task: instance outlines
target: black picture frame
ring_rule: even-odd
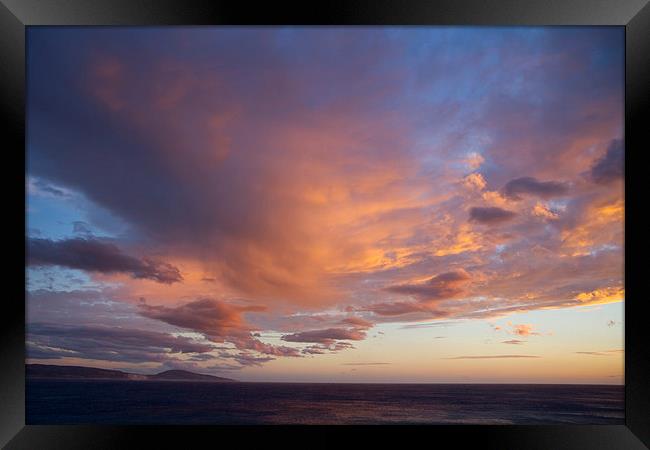
[[[650,445],[650,353],[646,343],[650,341],[641,282],[645,267],[641,263],[646,242],[641,228],[643,152],[650,148],[649,127],[645,122],[650,102],[650,0],[359,0],[288,3],[232,1],[106,0],[0,0],[0,74],[2,114],[5,131],[3,191],[12,202],[6,240],[15,244],[6,259],[5,285],[13,289],[5,290],[0,317],[0,444],[9,449],[84,448],[194,448],[189,442],[204,440],[212,445],[224,444],[231,437],[240,446],[261,438],[266,446],[274,443],[304,445],[342,445],[341,437],[351,431],[362,434],[366,444],[383,442],[390,437],[412,440],[417,437],[435,447],[444,442],[459,447],[474,443],[484,449],[641,449]],[[625,425],[585,426],[466,426],[462,425],[418,427],[253,427],[201,427],[33,426],[25,426],[25,360],[24,268],[15,262],[26,252],[18,237],[25,232],[25,27],[39,25],[221,25],[225,24],[311,24],[472,25],[599,25],[624,26],[626,31],[625,137],[626,141],[625,222]]]

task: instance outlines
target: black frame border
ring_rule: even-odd
[[[650,445],[650,388],[646,381],[650,376],[650,353],[646,344],[650,340],[640,279],[644,267],[639,264],[647,241],[640,226],[642,151],[650,147],[650,127],[643,122],[650,108],[650,0],[396,0],[342,0],[280,4],[263,2],[212,0],[0,0],[0,103],[6,129],[4,136],[8,143],[3,154],[11,156],[10,172],[2,177],[4,192],[10,192],[11,208],[15,210],[9,225],[13,236],[25,232],[24,200],[25,150],[25,32],[28,25],[271,25],[284,24],[307,25],[605,25],[624,26],[626,31],[625,137],[626,141],[625,275],[626,287],[625,320],[625,425],[609,426],[500,426],[312,427],[136,426],[25,426],[24,338],[25,334],[24,288],[25,270],[16,263],[4,272],[12,291],[6,294],[0,321],[0,444],[11,449],[146,447],[151,448],[183,448],[199,439],[205,442],[222,443],[226,437],[237,440],[239,446],[263,438],[266,444],[340,445],[342,435],[357,431],[372,443],[386,442],[386,438],[420,438],[435,444],[452,442],[455,447],[473,444],[485,449],[500,448],[561,449],[641,449]],[[25,257],[25,248],[16,237],[15,241],[11,262]]]

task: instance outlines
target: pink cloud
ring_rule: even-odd
[[[362,329],[366,329],[371,328],[374,324],[371,322],[360,317],[355,316],[351,316],[341,320],[341,323],[345,325],[351,325],[357,328]]]
[[[471,279],[470,275],[463,269],[452,271],[439,274],[422,283],[413,283],[391,286],[386,289],[387,291],[402,294],[411,295],[423,302],[428,302],[451,298],[458,295],[463,292],[463,286],[467,284]]]
[[[533,331],[534,329],[533,325],[529,324],[513,324],[512,327],[511,333],[516,335],[523,336],[540,335],[540,333]]]
[[[252,350],[266,355],[283,356],[299,356],[299,349],[283,346],[276,346],[264,343],[255,338],[251,332],[252,327],[243,320],[242,313],[247,312],[256,312],[265,311],[265,307],[256,305],[248,306],[234,305],[211,299],[202,299],[175,307],[159,306],[153,306],[145,303],[138,305],[143,316],[183,328],[204,334],[207,338],[216,342],[231,342],[240,350]]]
[[[510,340],[504,341],[501,342],[505,344],[516,345],[520,345],[526,343],[526,341],[525,341],[514,339]]]
[[[290,342],[300,342],[330,344],[338,340],[363,340],[366,336],[365,332],[354,329],[334,328],[328,328],[328,329],[305,331],[282,336],[282,340]]]

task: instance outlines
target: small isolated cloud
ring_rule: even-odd
[[[622,349],[612,349],[614,350],[596,351],[578,351],[574,353],[578,354],[594,356],[611,356],[615,354],[624,352],[624,350]]]
[[[366,336],[365,332],[356,329],[334,328],[328,328],[328,329],[305,331],[282,336],[282,340],[289,342],[319,343],[326,344],[330,344],[337,340],[363,340]]]
[[[599,184],[606,184],[618,179],[624,178],[624,142],[621,140],[613,140],[610,144],[605,154],[595,162],[591,169],[591,177],[593,181]]]
[[[504,195],[513,200],[520,200],[524,196],[532,196],[547,199],[564,196],[568,193],[568,185],[564,183],[555,181],[540,181],[532,177],[522,177],[509,181],[504,188]]]
[[[512,328],[510,333],[520,336],[525,336],[540,335],[541,333],[534,331],[534,326],[530,324],[509,324]]]
[[[459,323],[455,321],[436,321],[434,322],[429,322],[410,324],[404,325],[399,328],[406,329],[417,329],[421,328],[440,327],[440,326],[445,327]]]
[[[376,366],[385,365],[389,365],[392,363],[384,362],[355,362],[353,363],[343,363],[340,365],[351,366]]]
[[[530,358],[541,358],[540,356],[532,355],[480,355],[476,356],[459,356],[455,357],[445,358],[444,359],[458,360],[465,359],[514,359],[525,358],[523,359]]]
[[[470,210],[470,221],[489,225],[503,223],[512,219],[516,216],[515,212],[497,207],[472,207]]]
[[[500,343],[507,344],[516,345],[520,345],[526,343],[526,341],[524,341],[516,339],[513,339],[509,340],[503,341]]]
[[[148,258],[139,258],[125,254],[113,243],[94,238],[77,238],[58,240],[29,237],[27,247],[27,264],[31,266],[59,266],[93,272],[106,273],[126,273],[137,279],[149,279],[161,283],[170,284],[181,281],[183,279],[178,268],[170,264],[153,260]]]

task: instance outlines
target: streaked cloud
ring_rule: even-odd
[[[340,365],[353,366],[374,366],[389,365],[392,363],[384,362],[356,362],[352,363],[343,363]]]
[[[524,341],[516,339],[513,339],[509,340],[503,341],[500,343],[514,345],[519,345],[527,343]]]
[[[574,352],[577,354],[595,356],[611,356],[618,353],[622,353],[625,351],[622,349],[613,349],[615,350],[597,351],[580,351]]]
[[[326,329],[306,331],[282,336],[282,340],[290,342],[297,342],[318,343],[329,344],[339,340],[363,340],[366,336],[365,332],[355,329],[333,328]]]
[[[453,359],[457,360],[466,359],[523,359],[536,358],[540,358],[540,356],[532,355],[478,355],[474,356],[461,356],[446,358],[447,359]]]
[[[530,324],[512,324],[511,326],[512,328],[510,332],[516,335],[523,336],[540,335],[539,332],[534,331],[534,326]]]

